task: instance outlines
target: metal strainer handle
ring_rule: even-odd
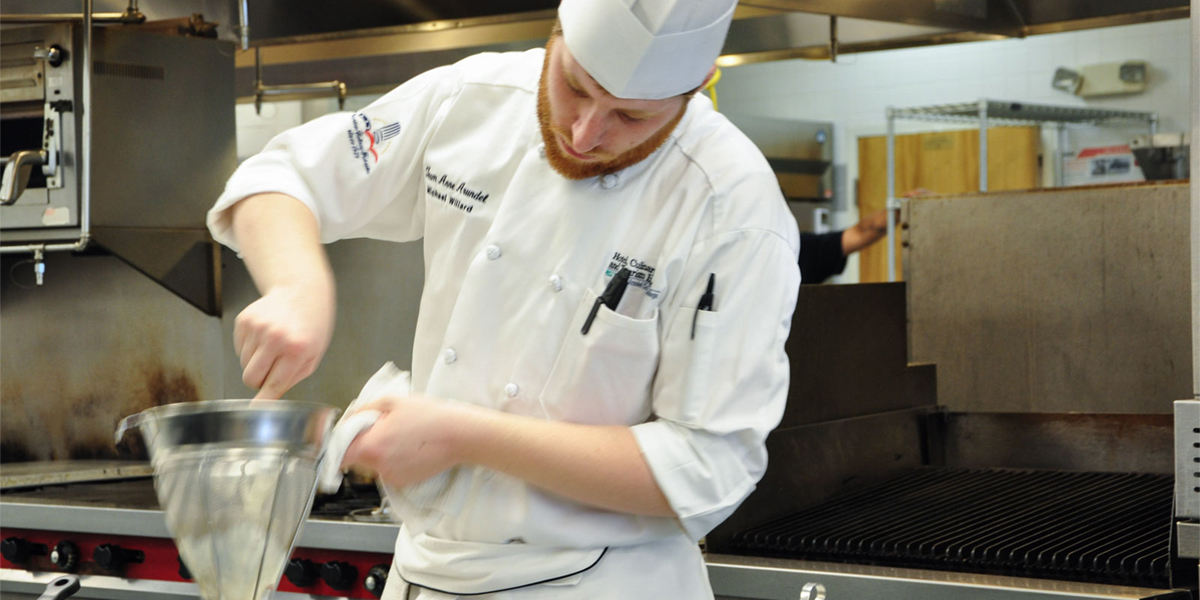
[[[138,427],[143,419],[142,413],[137,413],[128,416],[121,420],[115,432],[115,444],[120,444],[127,430]]]
[[[81,588],[79,577],[72,575],[67,575],[52,580],[47,586],[46,590],[37,600],[61,600],[71,596]]]

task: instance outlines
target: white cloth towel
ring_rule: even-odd
[[[367,381],[359,395],[349,406],[330,434],[318,475],[318,493],[335,493],[340,486],[343,478],[341,463],[349,446],[357,436],[374,425],[381,415],[379,411],[358,409],[385,396],[407,397],[411,391],[411,377],[409,372],[401,370],[389,361]],[[447,493],[448,485],[458,468],[454,467],[418,484],[397,491],[382,485],[397,517],[411,527],[426,523],[438,512],[446,512],[452,508]]]

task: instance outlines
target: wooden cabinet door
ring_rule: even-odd
[[[896,136],[895,147],[896,171],[896,196],[902,198],[921,189],[937,194],[959,194],[979,190],[979,130],[973,129]],[[1028,189],[1039,187],[1039,129],[1035,127],[1001,127],[988,129],[988,186],[991,191]],[[887,136],[859,137],[859,175],[857,201],[860,216],[864,216],[886,207],[887,177]],[[887,282],[887,241],[870,246],[860,252],[860,282]],[[898,279],[902,270],[900,263],[900,242],[898,234],[891,243],[895,243]]]

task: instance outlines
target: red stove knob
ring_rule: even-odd
[[[385,587],[389,570],[388,565],[376,565],[369,570],[368,574],[363,583],[364,587],[376,598],[381,598]]]
[[[47,547],[42,544],[33,543],[21,538],[13,537],[9,537],[0,542],[0,555],[11,562],[17,564],[22,564],[28,561],[32,556],[44,556],[47,552]]]
[[[49,558],[58,568],[68,571],[72,570],[78,565],[80,558],[80,550],[75,544],[69,541],[60,541],[51,552]]]
[[[350,589],[357,578],[357,569],[349,563],[338,561],[325,562],[321,567],[320,574],[323,581],[332,588],[336,590],[342,591]]]
[[[107,570],[114,572],[122,570],[128,563],[142,563],[144,560],[144,553],[137,550],[128,550],[113,544],[103,544],[96,548],[93,554],[93,559],[98,565]]]
[[[292,585],[303,588],[313,585],[317,580],[319,576],[319,568],[317,564],[312,561],[304,559],[290,559],[285,570],[285,576]]]

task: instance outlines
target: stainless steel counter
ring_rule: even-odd
[[[109,508],[31,503],[0,499],[0,513],[5,527],[11,528],[165,538],[170,538],[162,512],[158,510]],[[366,523],[340,520],[308,519],[301,533],[297,547],[391,554],[399,528],[398,524]]]
[[[1189,597],[1186,592],[1178,593],[1166,590],[945,572],[723,555],[709,555],[707,559],[710,578],[717,600],[857,600],[883,598],[890,600],[998,600],[1129,599],[1184,600]]]
[[[1162,590],[1018,578],[712,554],[707,557],[710,580],[718,600],[854,600],[886,597],[890,600],[922,600],[1107,599],[1116,600],[1186,598],[1166,590]],[[0,499],[0,510],[5,528],[82,532],[130,536],[169,537],[161,511],[47,504]],[[398,525],[319,519],[307,521],[297,547],[392,554]],[[193,600],[197,598],[195,586],[188,583],[158,582],[153,590],[129,588],[119,577],[85,576],[84,586],[90,591],[79,598],[159,599]],[[56,574],[0,569],[0,589],[7,600],[10,594],[38,594]],[[275,595],[282,600],[296,600],[313,597],[282,593]]]

